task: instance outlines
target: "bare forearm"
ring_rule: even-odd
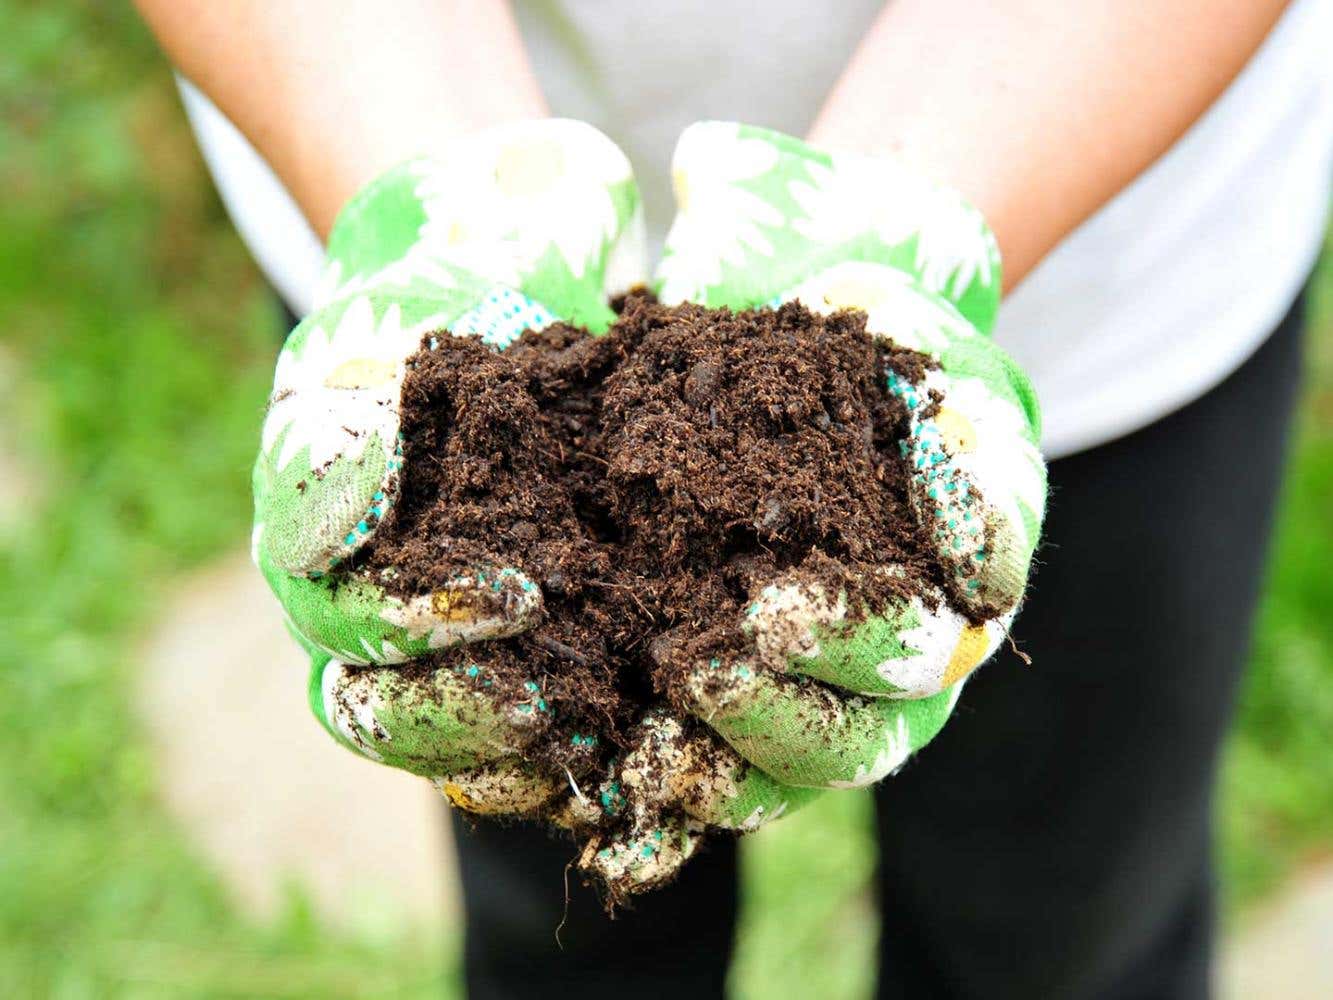
[[[822,110],[810,137],[822,146],[896,155],[928,175],[959,189],[987,216],[999,240],[1009,287],[1021,280],[1055,244],[1163,153],[1229,84],[1264,38],[1287,0],[1012,0],[981,4],[966,0],[894,0],[880,16]]]
[[[542,116],[547,111],[504,0],[342,0],[328,4],[296,0],[136,0],[139,9],[176,65],[222,109],[272,165],[321,237],[326,234],[340,206],[365,182],[405,157],[439,150],[458,135],[495,123]]]

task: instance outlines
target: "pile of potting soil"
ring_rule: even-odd
[[[691,665],[713,657],[743,657],[749,642],[738,626],[752,594],[780,573],[802,575],[848,592],[853,620],[895,596],[943,586],[943,576],[907,500],[907,466],[900,444],[907,431],[907,409],[886,388],[887,369],[918,381],[931,360],[866,334],[864,313],[814,314],[797,304],[734,313],[691,305],[664,307],[641,295],[625,299],[618,321],[604,337],[562,324],[526,334],[507,351],[497,354],[475,339],[434,334],[411,360],[401,399],[405,471],[399,499],[348,568],[352,571],[396,570],[386,587],[401,597],[430,592],[477,563],[517,567],[540,585],[546,606],[542,621],[524,635],[443,652],[413,669],[430,669],[466,660],[486,665],[497,697],[530,698],[523,684],[535,680],[555,722],[534,759],[582,777],[624,745],[628,730],[650,704],[678,703],[681,678]],[[887,562],[906,570],[892,579],[865,571]]]

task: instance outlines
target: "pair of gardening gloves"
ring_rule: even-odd
[[[670,879],[709,828],[749,831],[810,800],[820,789],[865,787],[891,774],[945,725],[967,677],[1002,641],[1024,591],[1046,499],[1037,405],[1027,378],[989,338],[999,302],[1000,268],[995,242],[982,217],[956,195],[882,160],[826,154],[786,135],[734,123],[701,122],[682,134],[673,162],[678,213],[652,286],[663,301],[742,309],[798,300],[812,310],[864,309],[869,331],[935,360],[920,382],[885,376],[910,413],[911,502],[950,577],[947,592],[894,601],[865,615],[841,594],[782,576],[758,587],[737,624],[752,640],[746,662],[698,662],[685,684],[685,698],[700,727],[657,708],[638,723],[632,745],[594,782],[538,770],[524,755],[554,724],[537,675],[528,680],[526,701],[492,697],[484,644],[448,668],[406,671],[402,665],[443,649],[514,636],[541,620],[543,593],[521,566],[498,562],[461,567],[450,585],[410,600],[391,596],[373,576],[330,572],[365,543],[395,502],[403,475],[399,399],[408,360],[428,332],[448,330],[503,350],[524,331],[561,320],[603,332],[615,319],[608,300],[646,281],[641,204],[628,161],[613,143],[587,124],[549,119],[497,128],[459,142],[447,158],[407,162],[370,184],[348,203],[333,229],[318,307],[291,333],[280,355],[255,472],[254,558],[286,611],[290,631],[311,655],[311,709],[334,739],[369,758],[430,778],[459,808],[477,813],[551,817],[583,836],[582,868],[629,892]]]

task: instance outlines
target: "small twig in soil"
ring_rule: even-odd
[[[656,620],[655,617],[641,601],[638,596],[635,588],[625,584],[621,584],[608,581],[594,580],[588,580],[588,584],[607,588],[622,589],[629,592],[631,599],[644,615],[647,619]]]
[[[539,448],[534,446],[534,450],[554,464],[563,465],[563,453],[558,458],[545,449]]]
[[[589,665],[589,659],[570,646],[546,635],[538,635],[533,638],[535,643],[552,654],[571,661],[585,667]]]

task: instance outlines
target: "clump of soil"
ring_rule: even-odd
[[[349,566],[354,570],[398,570],[389,587],[402,596],[429,592],[476,562],[518,566],[542,587],[545,619],[525,635],[440,654],[434,666],[467,657],[489,665],[500,679],[535,678],[556,722],[552,737],[536,756],[580,775],[616,748],[649,702],[676,701],[683,669],[701,657],[742,653],[747,641],[737,626],[753,591],[781,572],[794,571],[848,590],[854,608],[875,608],[891,596],[945,583],[908,503],[906,462],[900,444],[907,432],[907,409],[885,388],[887,368],[918,381],[931,360],[868,336],[863,312],[819,316],[796,304],[734,313],[691,305],[665,307],[632,295],[609,333],[601,338],[562,324],[525,335],[505,353],[495,353],[474,339],[433,334],[411,360],[401,399],[405,473],[399,500]],[[889,561],[907,568],[897,581],[872,577],[866,570]]]

